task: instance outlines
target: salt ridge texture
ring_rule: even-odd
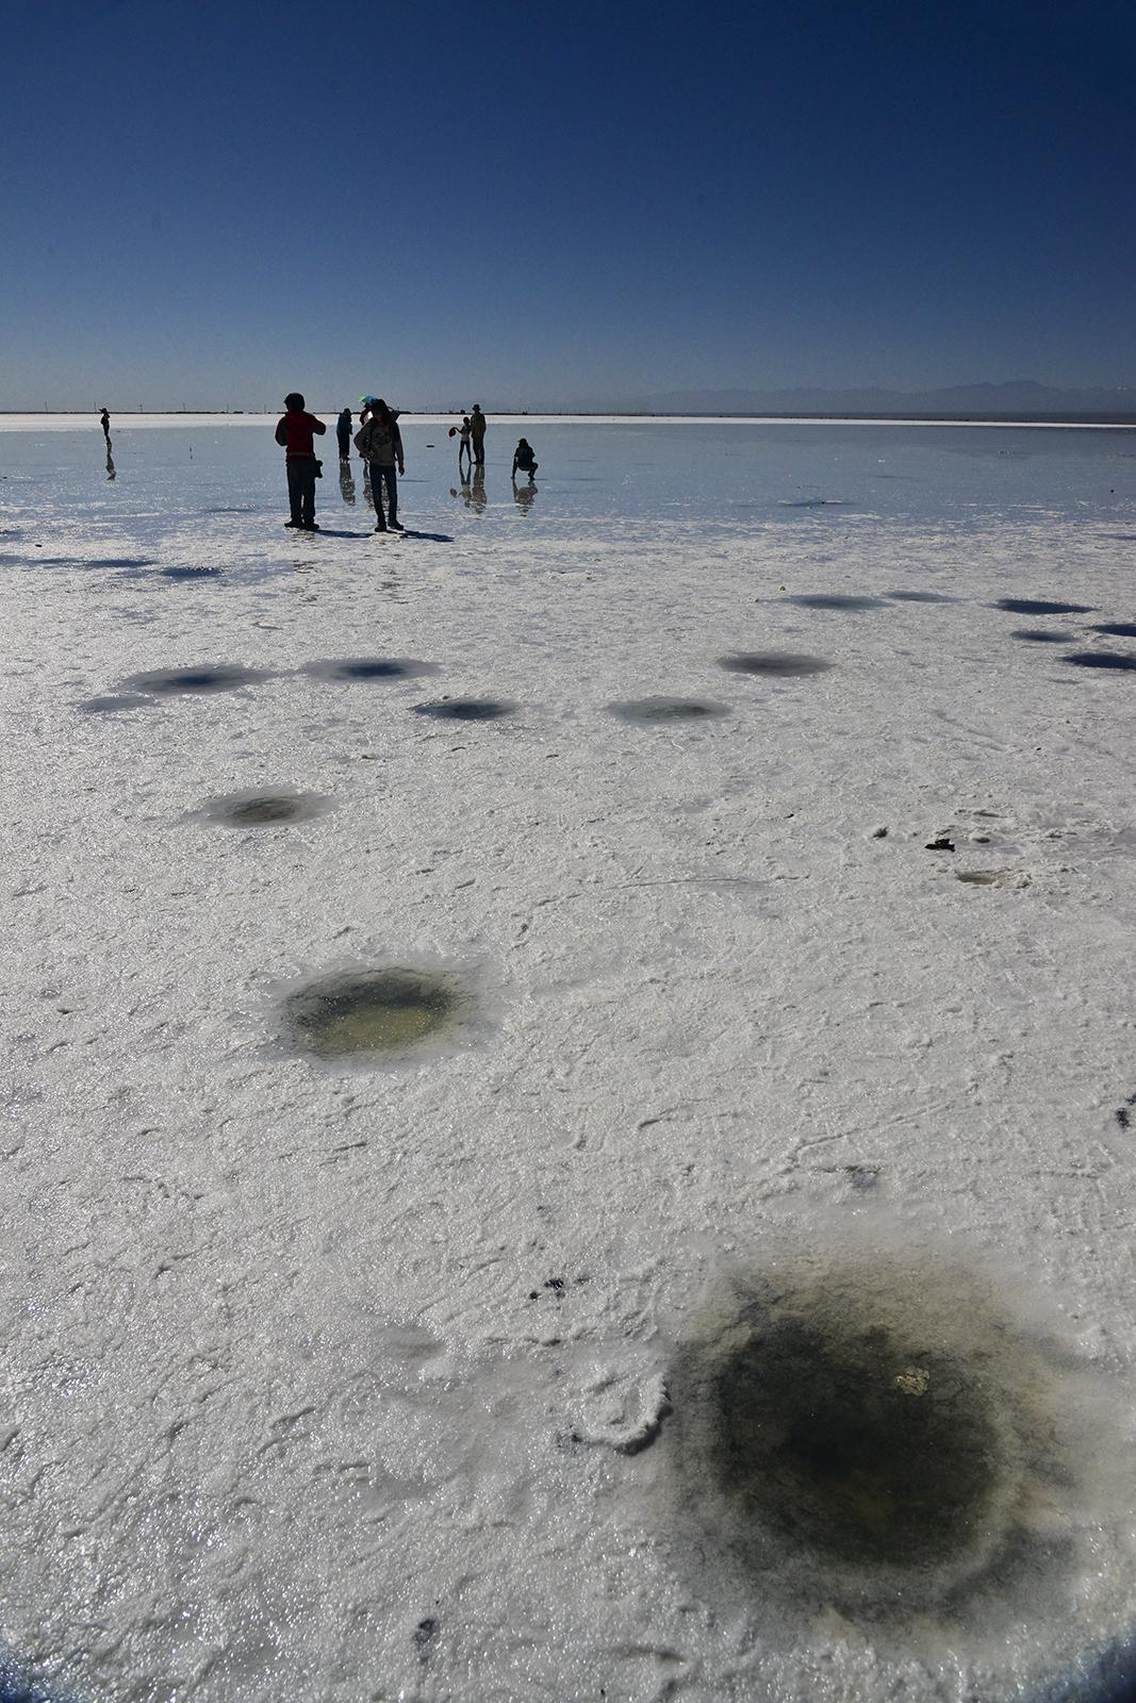
[[[165,528],[157,509],[116,516],[122,483],[98,510],[64,512],[8,489],[0,540],[6,558],[5,1135],[3,1638],[60,1690],[119,1700],[664,1698],[1001,1703],[1128,1631],[1133,1542],[1127,1374],[1133,1355],[1131,1171],[1133,872],[1131,681],[1013,640],[1000,596],[1065,597],[1101,611],[1061,620],[1083,645],[1095,621],[1131,617],[1129,549],[1060,515],[952,527],[761,519],[727,533],[679,516],[492,530],[431,494],[428,520],[454,540],[282,539],[276,507]],[[675,1458],[666,1389],[673,1347],[722,1263],[759,1264],[774,1244],[840,1253],[849,1239],[989,1264],[1099,1379],[1112,1492],[1087,1506],[1061,1573],[1061,1610],[994,1641],[958,1624],[878,1637],[822,1598],[771,1637],[769,1604],[721,1597],[673,1514]],[[280,1034],[281,993],[312,975],[388,962],[444,964],[477,981],[487,1021],[470,1042],[379,1072],[292,1056]],[[132,674],[208,662],[261,668],[271,677],[248,689],[81,712]],[[335,801],[318,819],[243,834],[201,819],[209,797],[282,788]],[[438,677],[338,683],[300,672],[312,660],[367,653],[434,661]],[[714,700],[728,713],[704,720],[627,725],[604,706],[652,696]],[[809,678],[746,678],[716,659],[775,650],[812,653],[837,665]],[[409,712],[440,693],[513,700],[520,712],[498,723],[436,722]],[[960,600],[847,611],[800,608],[790,595],[881,596],[908,587]],[[221,569],[198,584],[161,577],[179,565]]]

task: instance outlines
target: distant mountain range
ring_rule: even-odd
[[[1001,383],[979,383],[912,392],[873,387],[853,389],[804,388],[767,390],[742,388],[672,391],[625,403],[620,411],[662,414],[842,415],[923,418],[1031,419],[1121,421],[1136,421],[1136,387],[1064,389],[1026,379]]]

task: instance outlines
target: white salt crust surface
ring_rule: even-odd
[[[822,1601],[779,1617],[724,1595],[674,1521],[672,1421],[638,1454],[617,1447],[661,1411],[671,1347],[721,1261],[759,1262],[773,1240],[838,1249],[845,1234],[920,1255],[975,1250],[1099,1376],[1117,1480],[1131,1462],[1132,1134],[1116,1115],[1136,1089],[1133,1007],[1133,681],[1009,638],[1024,620],[988,607],[1000,595],[1054,596],[1100,607],[1039,626],[1132,618],[1125,552],[1059,521],[905,533],[861,519],[822,568],[800,528],[770,522],[728,539],[675,520],[554,536],[279,541],[278,520],[232,515],[156,544],[73,521],[34,533],[54,550],[241,570],[198,586],[32,565],[5,574],[3,1306],[3,1639],[40,1671],[88,1698],[244,1703],[254,1699],[886,1699],[997,1703],[1128,1626],[1134,1534],[1126,1495],[1087,1509],[1060,1582],[1062,1614],[991,1643],[954,1624],[876,1638]],[[275,1001],[307,974],[390,961],[454,965],[480,988],[486,1025],[470,1044],[397,1069],[332,1069],[280,1047]],[[76,707],[135,672],[209,661],[274,671],[259,687],[88,715]],[[237,833],[192,816],[208,796],[279,786],[326,795],[336,807],[298,826]],[[317,658],[374,654],[437,662],[437,677],[348,686],[295,672]],[[607,703],[657,695],[712,698],[729,714],[703,723],[634,727],[604,713]],[[958,595],[960,602],[833,612],[795,607],[781,593],[881,594],[904,585]],[[723,653],[805,651],[838,665],[810,679],[752,679],[717,666]],[[431,722],[408,711],[443,692],[516,700],[518,714],[497,724]],[[958,870],[998,870],[989,888],[959,883]],[[879,1170],[873,1191],[852,1186],[853,1166]],[[923,849],[948,832],[955,855]]]

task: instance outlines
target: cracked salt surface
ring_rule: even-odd
[[[0,1411],[2,1641],[52,1697],[254,1703],[267,1699],[658,1697],[767,1703],[1104,1703],[1133,1628],[1133,1354],[1131,966],[1135,937],[1128,680],[1004,638],[997,598],[1070,600],[1115,625],[1136,493],[1106,434],[722,426],[543,425],[541,498],[520,526],[504,469],[488,468],[480,513],[424,479],[407,520],[455,540],[425,548],[362,538],[325,535],[282,545],[283,483],[270,426],[121,428],[109,487],[98,434],[52,432],[52,484],[4,484],[3,520],[26,535],[7,589],[4,1032],[5,1398]],[[477,996],[473,1036],[323,1058],[282,1037],[281,999],[326,975],[446,967]],[[307,663],[435,657],[448,689],[541,708],[492,730],[415,723],[400,679],[323,687]],[[820,681],[738,687],[727,723],[630,731],[605,708],[666,694],[713,703],[725,656],[799,655],[818,644],[837,666]],[[268,689],[200,692],[138,714],[81,711],[113,681],[189,668],[255,661]],[[299,825],[186,826],[194,800],[334,794],[336,810]],[[872,1451],[874,1414],[901,1428],[929,1400],[949,1533],[924,1530],[935,1477]],[[723,1484],[722,1451],[750,1448],[738,1423],[715,1429],[724,1377],[740,1416],[753,1389],[769,1492]],[[911,585],[960,601],[847,618],[790,604],[796,594],[884,598]],[[801,1383],[866,1425],[864,1446],[801,1425]],[[821,527],[777,504],[816,489],[858,498]],[[221,567],[216,594],[170,587],[160,568]],[[759,1333],[774,1343],[780,1400],[748,1374]],[[5,433],[12,471],[36,468],[40,437]],[[154,562],[129,581],[85,570],[88,559]],[[434,428],[407,423],[408,457]]]

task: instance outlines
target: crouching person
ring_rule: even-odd
[[[405,474],[402,440],[397,423],[397,411],[391,411],[383,399],[376,399],[371,407],[370,417],[354,438],[355,447],[370,467],[372,495],[377,517],[375,531],[404,530],[397,516],[397,477]],[[386,494],[386,515],[384,519],[384,486]]]
[[[527,440],[522,437],[519,441],[513,457],[512,475],[514,482],[518,471],[526,473],[531,481],[538,467],[533,451]]]
[[[277,422],[275,441],[286,449],[286,468],[291,517],[286,527],[308,530],[319,530],[314,520],[315,482],[320,467],[314,452],[313,436],[326,432],[325,424],[305,410],[305,399],[301,393],[290,393],[285,399],[286,414]]]

